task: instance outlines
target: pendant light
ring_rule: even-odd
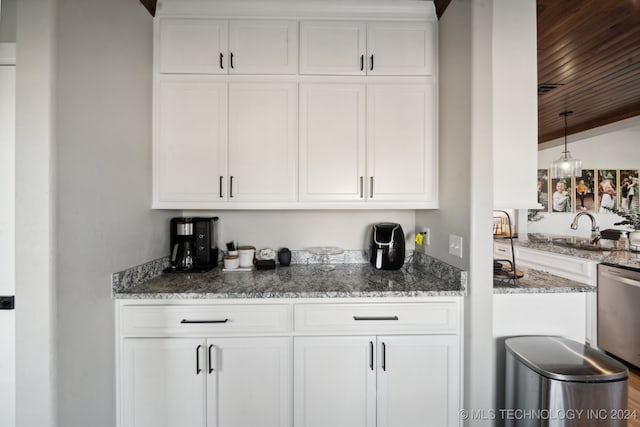
[[[551,174],[552,178],[568,178],[574,176],[581,176],[582,172],[581,161],[577,159],[572,158],[570,153],[567,149],[567,135],[568,131],[567,122],[567,117],[573,113],[572,111],[565,111],[559,114],[564,117],[564,150],[560,158],[552,162],[551,167]]]

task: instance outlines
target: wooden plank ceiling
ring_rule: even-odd
[[[564,111],[574,111],[568,120],[568,133],[572,134],[640,115],[640,0],[537,0],[538,82],[539,86],[538,107],[538,121],[539,143],[562,137],[564,133],[564,123],[560,113]],[[451,0],[434,0],[438,17],[442,15]],[[539,89],[555,85],[559,87],[547,92]]]
[[[575,133],[631,117],[640,115],[640,0],[537,0],[538,30],[538,85],[550,83],[563,85],[538,97],[539,143],[563,136],[563,118],[558,115],[567,109],[575,112],[569,118],[569,133]]]

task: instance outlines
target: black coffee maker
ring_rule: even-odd
[[[404,265],[405,249],[405,238],[401,225],[396,223],[377,223],[372,226],[371,238],[369,254],[370,263],[378,270],[394,270],[399,269]]]
[[[218,217],[211,217],[207,218],[199,217],[177,217],[170,220],[170,266],[164,272],[202,272],[207,271],[217,266],[218,259],[217,234]]]

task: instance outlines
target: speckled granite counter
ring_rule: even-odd
[[[317,264],[293,264],[288,267],[280,267],[275,270],[244,272],[222,272],[219,267],[206,273],[185,273],[163,274],[130,287],[114,287],[113,294],[114,299],[172,299],[269,298],[330,298],[353,297],[413,297],[436,296],[459,296],[465,293],[462,279],[453,280],[437,277],[427,272],[425,267],[413,264],[397,271],[377,271],[368,263],[354,263],[352,264],[338,264],[335,270],[330,272],[319,271]]]
[[[539,250],[591,260],[600,263],[604,263],[640,269],[640,252],[620,251],[615,248],[615,241],[601,240],[601,244],[605,250],[600,251],[576,248],[588,239],[583,238],[544,234],[528,234],[526,238],[514,239],[514,245]],[[502,241],[508,244],[508,240]]]
[[[516,280],[498,279],[494,279],[494,294],[534,293],[563,293],[586,292],[596,292],[595,287],[534,269],[521,269],[524,273],[524,277]]]

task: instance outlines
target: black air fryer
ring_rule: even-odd
[[[405,239],[403,231],[399,223],[378,223],[373,225],[372,229],[369,256],[371,264],[378,270],[394,270],[399,269],[404,265],[405,249]]]

